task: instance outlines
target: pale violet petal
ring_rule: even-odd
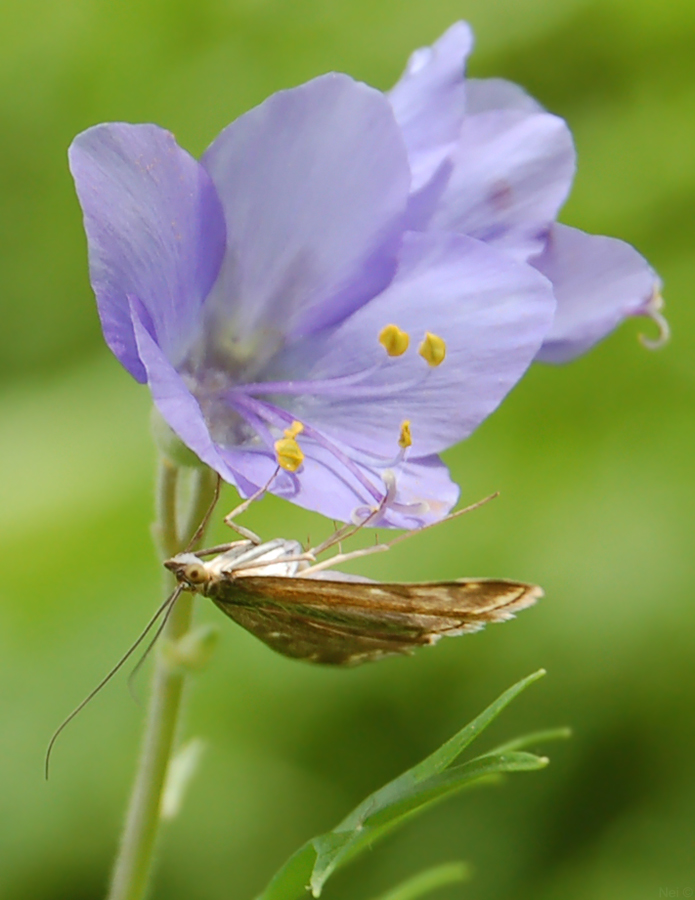
[[[450,151],[452,142],[456,142],[465,111],[465,90],[464,73],[466,60],[473,46],[473,37],[470,27],[464,22],[456,22],[430,47],[422,47],[413,53],[401,78],[388,94],[406,143],[413,173],[413,190],[419,190],[436,171]]]
[[[175,364],[181,359],[199,323],[201,307],[218,274],[225,246],[225,228],[222,210],[211,180],[199,163],[178,146],[172,134],[156,126],[112,123],[92,127],[76,137],[69,151],[70,165],[83,211],[88,242],[90,271],[106,341],[127,370],[139,381],[145,380],[145,372],[137,350],[127,295],[136,295],[145,308],[165,356]]]
[[[552,282],[557,301],[557,310],[553,324],[537,356],[538,361],[557,363],[566,362],[585,352],[608,334],[628,316],[649,314],[649,304],[660,289],[660,280],[646,260],[630,245],[618,239],[590,234],[557,223],[551,231],[545,250],[533,263]]]
[[[466,115],[473,115],[493,110],[510,109],[516,109],[532,113],[543,112],[544,108],[519,85],[502,78],[474,79],[468,78],[466,82]]]
[[[461,234],[407,234],[400,268],[391,286],[331,333],[296,346],[278,361],[278,376],[302,381],[296,394],[290,383],[281,402],[295,417],[348,446],[386,458],[397,454],[401,422],[411,420],[413,435],[412,455],[423,456],[438,452],[468,436],[499,404],[533,359],[552,323],[555,304],[550,283],[530,266],[513,260],[497,250]],[[403,356],[389,357],[377,338],[383,328],[391,323],[410,334],[410,347]],[[429,367],[417,350],[427,330],[446,341],[446,360],[437,367]],[[316,380],[316,391],[303,382]]]
[[[531,113],[516,109],[504,109],[465,117],[456,151],[452,158],[453,170],[446,188],[441,195],[429,225],[430,229],[461,232],[502,248],[516,258],[524,261],[542,249],[547,232],[569,192],[575,169],[575,153],[570,132],[562,119],[546,113]]]
[[[130,296],[131,317],[139,357],[146,371],[147,381],[155,404],[164,419],[181,440],[204,462],[220,474],[225,480],[235,483],[234,474],[220,455],[213,441],[197,400],[193,396],[182,378],[167,359],[147,326],[145,310],[137,298]]]
[[[258,330],[270,325],[289,338],[337,323],[390,282],[395,266],[410,180],[405,146],[388,101],[381,93],[344,75],[328,74],[291,90],[281,91],[228,126],[205,153],[202,162],[212,176],[225,209],[227,228],[227,258],[209,305],[212,314],[234,332],[237,343],[252,342]]]
[[[270,485],[269,491],[295,504],[341,522],[360,520],[378,505],[378,499],[366,492],[363,485],[339,463],[335,455],[301,435],[298,439],[305,456],[302,466],[296,473],[280,472]],[[454,507],[459,495],[458,486],[452,481],[447,468],[437,456],[430,456],[420,459],[408,459],[391,470],[395,481],[395,496],[392,504],[385,506],[382,514],[373,523],[375,527],[414,528],[440,520]],[[272,454],[231,448],[221,452],[229,466],[257,489],[267,483],[278,467]],[[382,468],[359,465],[360,473],[373,485],[375,493],[383,497],[387,489]],[[252,492],[246,487],[245,494]]]

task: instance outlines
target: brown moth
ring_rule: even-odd
[[[277,539],[262,543],[259,537],[233,520],[266,492],[270,482],[226,515],[225,522],[245,539],[204,550],[181,553],[163,563],[176,577],[178,584],[120,660],[54,732],[48,746],[45,761],[46,779],[53,747],[62,731],[117,673],[154,628],[155,633],[133,673],[137,671],[162,632],[182,590],[206,595],[228,616],[274,650],[290,658],[331,665],[352,666],[396,654],[409,654],[419,646],[436,643],[442,636],[455,636],[479,630],[488,622],[503,622],[544,595],[539,586],[501,579],[476,579],[415,583],[385,583],[333,570],[333,565],[385,550],[420,532],[474,510],[498,495],[494,494],[431,525],[404,533],[389,542],[346,553],[340,552],[318,563],[316,557],[376,520],[389,498],[391,478],[385,477],[387,492],[382,503],[357,524],[346,525],[317,547],[305,551],[297,541]],[[212,504],[187,546],[193,547],[207,526],[220,493],[219,477]]]
[[[384,549],[416,532],[410,532],[387,544],[343,554],[316,564],[316,555],[339,540],[349,527],[319,547],[305,552],[297,541],[278,539],[259,544],[250,539],[196,553],[182,553],[163,563],[176,577],[181,588],[209,597],[224,613],[271,648],[288,657],[315,663],[350,666],[396,654],[408,654],[419,646],[434,644],[443,636],[455,636],[475,631],[489,622],[502,622],[534,603],[543,593],[539,586],[499,579],[466,579],[417,583],[384,583],[328,569],[333,564]],[[220,550],[224,551],[206,563],[200,558]]]

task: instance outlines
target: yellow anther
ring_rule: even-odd
[[[400,434],[398,442],[399,446],[404,450],[412,445],[412,438],[410,426],[410,420],[404,420],[401,426]]]
[[[408,348],[410,339],[408,333],[402,330],[394,324],[389,324],[382,329],[378,337],[379,341],[386,351],[389,356],[396,357],[405,353]]]
[[[429,366],[434,367],[439,366],[443,361],[446,355],[446,345],[444,340],[438,336],[427,331],[423,340],[418,349],[419,354],[425,359]]]
[[[292,437],[284,437],[275,442],[274,447],[276,454],[278,465],[287,471],[294,472],[300,467],[304,459],[304,455],[296,440]]]
[[[295,420],[288,429],[285,429],[283,433],[287,439],[294,439],[298,435],[304,431],[304,425],[300,422]]]

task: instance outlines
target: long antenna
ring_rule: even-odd
[[[152,638],[128,677],[128,687],[134,699],[139,702],[134,689],[134,681],[153,648],[154,648],[166,625],[174,608],[174,603],[172,602],[167,609]]]
[[[168,613],[175,603],[183,589],[183,585],[178,585],[174,590],[159,607],[134,643],[130,647],[111,670],[87,696],[63,721],[53,734],[47,748],[45,760],[45,777],[48,781],[50,760],[53,748],[58,737],[65,728],[88,703],[93,699],[120,669],[143,641],[152,628],[163,613]]]
[[[484,505],[498,496],[500,492],[495,492],[487,497],[453,513],[448,515],[442,519],[419,528],[410,530],[385,543],[379,544],[349,552],[336,554],[329,558],[310,566],[298,573],[297,577],[305,578],[312,577],[317,573],[325,569],[331,568],[335,565],[366,556],[374,553],[388,550],[395,545],[418,534],[444,523],[457,518]],[[310,550],[307,554],[316,555],[331,545],[333,539],[329,539],[318,548]],[[374,516],[374,512],[369,518],[364,520],[366,524]],[[293,557],[297,559],[302,557]]]
[[[126,662],[145,639],[159,618],[164,614],[163,619],[130,677],[129,684],[140,669],[159,637],[179,596],[184,589],[184,585],[180,584],[174,590],[161,604],[135,641],[117,663],[90,693],[85,698],[64,720],[52,735],[47,748],[45,759],[45,779],[49,778],[49,768],[52,751],[57,739],[65,728],[94,697],[98,694]],[[218,473],[212,500],[201,522],[192,536],[184,552],[188,552],[197,542],[202,535],[211,517],[220,496],[222,480]]]

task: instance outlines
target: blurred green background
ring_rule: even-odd
[[[431,750],[514,681],[542,665],[550,672],[497,722],[485,745],[531,728],[569,723],[576,733],[569,743],[549,747],[552,767],[447,802],[411,824],[328,885],[326,898],[361,900],[431,863],[463,858],[476,866],[474,881],[442,891],[442,898],[657,898],[695,888],[695,551],[693,546],[695,351],[695,6],[691,0],[296,0],[25,0],[0,6],[0,297],[3,337],[0,359],[0,537],[4,562],[0,586],[0,897],[16,900],[90,900],[102,897],[136,757],[142,714],[119,679],[62,736],[48,786],[42,776],[43,752],[52,729],[130,644],[159,596],[160,575],[149,537],[154,453],[149,439],[147,391],[134,383],[104,347],[87,276],[84,236],[64,154],[75,132],[102,120],[152,121],[170,128],[197,155],[226,123],[273,91],[335,68],[386,89],[396,80],[411,49],[434,40],[455,18],[469,18],[478,36],[470,73],[512,77],[571,123],[579,150],[579,175],[563,221],[632,241],[662,274],[674,338],[665,350],[650,355],[635,339],[650,323],[630,322],[586,357],[566,368],[535,367],[494,416],[447,458],[467,503],[499,488],[503,496],[485,509],[359,566],[373,577],[427,580],[465,575],[513,576],[543,584],[548,597],[514,622],[401,659],[346,672],[314,668],[279,658],[205,604],[198,618],[222,625],[221,649],[189,693],[184,735],[205,737],[209,747],[179,819],[167,826],[153,898],[252,898],[288,854],[312,834],[331,826],[362,796]],[[324,522],[271,498],[254,507],[245,522],[267,538],[326,534]]]

